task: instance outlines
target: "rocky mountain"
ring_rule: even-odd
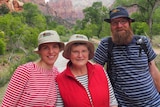
[[[48,12],[55,16],[58,16],[66,20],[73,22],[78,19],[82,19],[84,16],[82,10],[87,7],[91,6],[94,3],[92,2],[96,2],[99,1],[103,3],[103,5],[108,7],[115,1],[113,0],[48,0],[50,1],[45,1],[48,6],[49,10],[48,8],[49,11]]]
[[[24,3],[26,3],[30,2],[35,4],[38,5],[39,8],[44,14],[56,17],[56,18],[60,18],[68,21],[69,22],[73,22],[73,23],[78,19],[82,19],[84,16],[82,10],[87,7],[91,6],[93,3],[94,2],[99,1],[103,3],[103,5],[108,7],[115,1],[113,0],[0,0],[0,5],[6,3],[9,8],[12,11],[21,11]]]
[[[10,10],[11,12],[16,11],[21,11],[23,9],[23,5],[24,3],[18,0],[0,0],[0,5],[4,5],[3,4],[7,6]]]
[[[73,22],[73,23],[78,19],[82,19],[84,16],[82,10],[87,7],[91,6],[94,3],[92,2],[100,1],[104,4],[103,5],[108,7],[109,6],[115,1],[113,0],[20,0],[25,3],[27,2],[31,2],[38,5],[40,10],[44,13],[44,14],[53,16],[61,18],[68,21],[69,22]]]

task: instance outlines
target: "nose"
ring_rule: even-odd
[[[120,22],[117,22],[117,27],[122,27],[124,25]]]
[[[53,53],[54,51],[54,49],[53,48],[49,48],[49,53]]]
[[[83,55],[82,51],[81,53],[80,51],[78,54],[79,57],[82,57]]]

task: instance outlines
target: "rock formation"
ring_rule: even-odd
[[[93,2],[94,2],[98,1],[98,0],[50,0],[46,2],[44,1],[46,0],[0,0],[0,5],[5,4],[7,5],[11,12],[12,11],[21,11],[24,3],[26,3],[30,2],[37,5],[42,13],[46,15],[49,15],[54,17],[54,19],[63,19],[71,23],[76,23],[74,22],[78,19],[83,19],[84,17],[82,10],[87,7],[91,6]],[[103,5],[107,6],[108,7],[112,4],[114,0],[99,0],[100,1],[102,1]],[[126,8],[131,14],[134,11],[136,11],[137,7]]]
[[[11,12],[14,11],[20,11],[24,8],[22,8],[24,3],[18,0],[1,0],[0,3],[0,5],[4,4],[9,8]]]

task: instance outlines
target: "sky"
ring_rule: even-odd
[[[45,3],[49,1],[50,0],[45,0]]]

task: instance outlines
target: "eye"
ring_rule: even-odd
[[[44,45],[40,48],[43,49],[48,49],[48,46]]]
[[[127,19],[123,19],[119,21],[121,24],[125,24],[128,20]]]
[[[74,54],[78,54],[80,52],[76,51],[70,51]]]
[[[51,47],[55,48],[59,48],[59,45],[57,44],[53,44],[53,46]]]
[[[116,21],[112,21],[111,24],[112,25],[114,26],[117,25],[118,22]]]
[[[123,25],[127,23],[129,21],[126,19],[121,19],[119,20],[115,20],[111,21],[111,25],[113,26],[117,26],[119,23]]]

